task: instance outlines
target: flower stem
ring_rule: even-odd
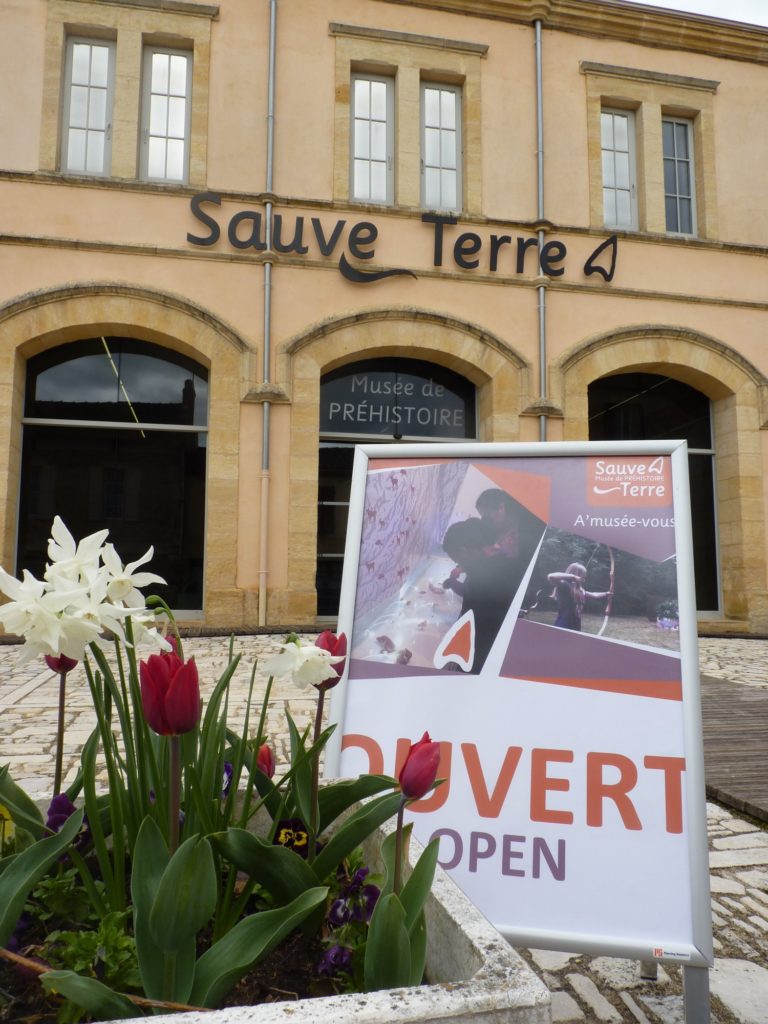
[[[56,749],[53,796],[58,795],[61,791],[61,787],[63,760],[64,722],[65,706],[66,684],[67,671],[61,671],[59,674],[59,691],[58,714]]]
[[[406,798],[404,796],[400,803],[397,814],[395,857],[395,867],[393,885],[393,890],[394,894],[399,895],[402,885],[402,868],[403,846],[403,819],[406,802]]]
[[[316,838],[318,823],[319,760],[321,753],[317,750],[312,759],[312,767],[310,801],[310,815],[308,843],[308,853],[307,857],[308,863],[312,863],[315,857],[316,847]],[[317,744],[322,730],[322,726],[325,691],[320,688],[319,693],[314,728],[313,745]]]
[[[181,776],[181,740],[179,735],[170,735],[169,740],[170,767],[169,776],[170,795],[169,806],[169,851],[172,856],[178,847],[179,835]]]

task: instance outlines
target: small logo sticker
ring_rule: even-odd
[[[653,958],[680,961],[690,961],[691,957],[690,953],[682,950],[666,949],[663,947],[653,947]]]

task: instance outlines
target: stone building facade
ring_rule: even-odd
[[[18,570],[41,562],[52,516],[60,513],[78,536],[107,525],[126,560],[156,545],[155,567],[172,582],[168,597],[189,620],[220,628],[307,623],[335,613],[354,440],[465,439],[512,441],[687,437],[691,452],[697,590],[702,632],[768,633],[766,442],[768,363],[768,204],[763,190],[768,151],[768,29],[603,0],[0,0],[0,77],[3,150],[0,159],[0,466],[6,484],[0,506],[0,563]]]

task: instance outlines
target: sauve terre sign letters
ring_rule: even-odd
[[[458,217],[423,213],[421,220],[432,232],[432,266],[441,268],[449,258],[459,270],[482,270],[492,273],[543,275],[553,278],[565,276],[568,251],[565,243],[558,240],[547,241],[539,248],[537,237],[491,233],[486,239],[474,231],[457,231]],[[342,243],[343,249],[338,258],[339,272],[354,283],[369,283],[393,276],[417,276],[411,269],[364,270],[350,263],[349,257],[361,261],[374,259],[379,230],[372,221],[356,221],[348,227],[345,242],[340,242],[347,226],[347,219],[338,219],[329,231],[317,217],[311,217],[308,225],[303,215],[288,216],[278,213],[273,216],[272,250],[279,253],[307,255],[313,245],[322,257],[332,257]],[[229,245],[235,250],[265,252],[267,248],[265,215],[261,210],[245,209],[233,214],[226,224],[226,237]],[[204,192],[191,197],[190,206],[192,214],[206,229],[206,234],[187,233],[187,242],[197,246],[213,246],[222,238],[222,227],[212,208],[221,207],[222,197],[214,192]],[[618,247],[617,235],[611,235],[597,246],[582,267],[584,276],[599,275],[609,283],[615,274]]]

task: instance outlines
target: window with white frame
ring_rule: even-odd
[[[662,140],[664,171],[665,213],[667,231],[674,233],[694,234],[696,229],[694,190],[693,143],[692,124],[690,120],[668,117],[663,117],[662,122]]]
[[[637,212],[635,154],[635,119],[632,111],[603,109],[601,113],[601,136],[604,221],[606,226],[631,229],[638,227]]]
[[[457,86],[422,83],[421,93],[422,129],[422,205],[429,209],[458,211],[462,208],[461,189],[461,91]]]
[[[155,48],[145,48],[144,54],[142,108],[141,159],[141,177],[145,180],[183,183],[187,180],[190,132],[192,57],[189,52]]]
[[[392,203],[394,198],[393,178],[394,120],[393,95],[394,79],[364,75],[353,75],[352,80],[351,194],[352,199],[378,203]]]
[[[115,49],[114,42],[71,37],[67,41],[63,103],[62,108],[63,124],[61,154],[61,169],[66,172],[96,175],[108,175],[111,167],[111,140],[114,79],[114,61]]]

